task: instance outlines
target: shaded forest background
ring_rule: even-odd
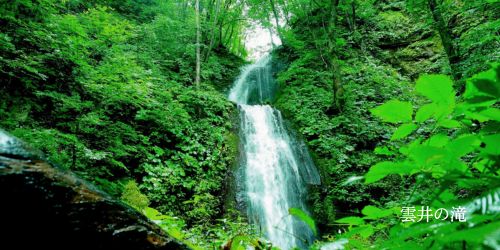
[[[348,227],[337,220],[342,217],[359,216],[367,205],[388,209],[406,204],[431,204],[435,187],[443,184],[441,180],[425,179],[425,175],[392,176],[368,185],[358,180],[377,162],[397,158],[388,152],[402,145],[391,139],[395,126],[373,116],[370,110],[391,99],[412,102],[417,109],[428,102],[413,89],[421,74],[449,74],[458,100],[467,99],[467,79],[490,68],[489,63],[499,61],[500,4],[496,1],[381,0],[285,1],[224,0],[200,1],[198,11],[194,1],[129,0],[58,1],[54,0],[16,0],[2,2],[0,6],[0,126],[44,152],[50,161],[77,173],[107,192],[140,210],[146,209],[153,218],[157,212],[167,215],[169,232],[200,246],[219,245],[237,234],[258,234],[244,219],[231,197],[231,176],[238,154],[236,107],[226,99],[226,92],[246,62],[245,28],[257,22],[276,31],[284,44],[273,51],[274,63],[284,69],[275,74],[281,89],[274,103],[306,142],[321,173],[323,184],[312,188],[308,199],[312,214],[326,241],[335,239],[335,233]],[[439,133],[454,137],[463,133],[480,133],[478,128],[462,129],[452,126],[437,128],[429,122],[418,129],[408,139],[427,138]],[[453,186],[448,190],[457,199],[466,200],[498,187],[487,183],[465,187]],[[387,236],[373,232],[366,237],[356,236],[361,248]],[[197,29],[200,33],[200,84],[195,84]],[[498,132],[498,117],[484,121],[491,129],[490,134]],[[497,165],[491,177],[498,178]]]

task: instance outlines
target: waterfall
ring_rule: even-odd
[[[288,214],[288,209],[294,207],[307,211],[304,201],[307,194],[306,184],[320,184],[320,178],[304,143],[293,136],[285,125],[280,112],[268,105],[262,105],[273,100],[277,87],[272,75],[271,58],[269,54],[257,62],[244,68],[241,74],[230,91],[229,99],[238,104],[240,115],[240,135],[241,147],[238,179],[241,185],[238,195],[244,200],[250,221],[259,227],[267,239],[280,248],[286,250],[294,247],[305,248],[311,243],[314,237],[311,230],[303,222]]]

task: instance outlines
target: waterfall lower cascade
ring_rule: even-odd
[[[312,231],[305,223],[290,215],[288,209],[294,207],[307,211],[304,201],[307,194],[306,184],[320,184],[320,178],[304,143],[294,137],[286,127],[279,111],[264,103],[272,101],[276,90],[276,85],[272,75],[271,57],[268,55],[244,69],[229,93],[229,99],[238,104],[240,115],[240,134],[241,148],[238,179],[241,185],[238,196],[244,200],[250,221],[258,226],[265,236],[269,240],[275,245],[285,250],[295,247],[306,248],[314,239]]]

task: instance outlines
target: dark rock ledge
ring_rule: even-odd
[[[0,249],[63,249],[67,250],[78,249],[188,249],[185,245],[171,238],[155,224],[140,213],[119,201],[100,191],[91,184],[81,179],[71,172],[63,170],[45,161],[42,155],[17,139],[0,129],[0,214],[1,238]]]

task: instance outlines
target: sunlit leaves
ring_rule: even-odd
[[[450,105],[454,103],[454,99],[455,93],[453,89],[453,83],[450,77],[443,75],[424,75],[420,76],[416,83],[415,90],[420,94],[426,97],[432,101],[436,103]]]
[[[390,209],[383,210],[374,206],[368,205],[370,206],[365,206],[361,211],[364,216],[365,214],[365,219],[378,219],[386,217],[392,215],[394,211]]]
[[[481,187],[491,189],[498,189],[498,161],[500,136],[495,125],[499,117],[498,107],[491,107],[496,101],[500,92],[497,88],[500,79],[496,73],[499,67],[477,75],[468,81],[467,88],[464,95],[466,101],[458,103],[455,108],[455,93],[452,88],[452,82],[447,76],[431,75],[420,77],[416,87],[418,93],[428,98],[430,103],[424,105],[419,108],[415,117],[415,122],[424,127],[428,124],[433,124],[435,128],[430,134],[430,138],[426,140],[419,138],[399,146],[400,155],[396,155],[397,161],[383,161],[373,165],[365,175],[366,183],[371,183],[379,180],[391,174],[408,175],[418,174],[417,179],[421,177],[433,177],[440,190],[432,200],[432,204],[464,203],[457,200],[458,196],[450,186],[455,185],[462,189],[471,190]],[[469,246],[479,246],[490,245],[498,234],[497,225],[492,225],[484,222],[491,220],[491,216],[485,216],[469,215],[467,222],[471,221],[469,228],[460,228],[456,225],[439,223],[417,225],[410,225],[406,227],[392,226],[390,240],[382,245],[387,246],[429,246],[437,243],[439,247],[446,246],[452,246],[456,242],[465,242]],[[414,128],[412,121],[400,126],[393,135],[392,139],[403,137],[412,132]],[[474,125],[471,120],[482,123],[473,133],[453,133],[456,129]],[[379,214],[383,212],[368,206],[362,211],[364,215],[370,211],[375,214]],[[374,152],[378,154],[384,154],[388,151],[387,147],[378,146]],[[433,235],[452,235],[452,238],[437,238]],[[365,230],[366,224],[358,223],[358,230]],[[418,243],[412,241],[424,237],[428,239]],[[375,115],[380,118],[384,111]]]
[[[449,151],[449,153],[456,157],[461,157],[467,154],[472,152],[480,146],[481,142],[478,137],[479,136],[468,134],[470,135],[466,135],[460,136],[454,139],[449,143],[448,142],[447,147]]]
[[[423,75],[418,78],[415,88],[418,93],[428,98],[432,103],[424,105],[417,111],[416,120],[418,122],[423,122],[433,116],[439,120],[444,118],[451,113],[455,107],[455,92],[453,89],[453,83],[448,76],[440,75]],[[444,122],[442,126],[447,127],[453,126],[448,122]]]
[[[340,224],[356,225],[359,225],[364,223],[364,220],[362,218],[358,217],[345,217],[335,221]]]
[[[411,103],[397,100],[390,100],[384,104],[373,109],[371,109],[372,114],[385,122],[396,123],[404,122],[408,122],[412,120],[413,109]]]
[[[482,142],[485,143],[485,147],[482,150],[482,152],[487,154],[494,155],[500,155],[500,145],[499,147],[500,141],[500,134],[492,134],[494,135],[489,135],[485,136],[482,138]]]
[[[390,148],[384,147],[377,147],[374,149],[374,153],[381,155],[394,155],[394,152],[389,149]]]
[[[442,119],[438,121],[437,124],[438,125],[445,128],[457,128],[461,126],[460,122],[456,121],[457,120],[447,119]]]
[[[417,124],[409,123],[408,124],[404,124],[397,128],[395,132],[393,134],[391,138],[391,140],[397,140],[405,138],[418,128]]]
[[[486,105],[494,103],[494,100],[498,100],[500,97],[500,68],[499,64],[493,64],[491,69],[487,71],[482,72],[467,80],[466,87],[466,91],[464,92],[464,96],[467,100],[467,103],[471,105],[477,106],[482,104]]]
[[[416,113],[415,120],[418,122],[423,122],[427,120],[433,116],[435,114],[437,107],[435,103],[428,103],[430,104],[426,104],[420,107]]]
[[[375,182],[391,174],[407,174],[411,173],[412,169],[411,167],[401,163],[396,162],[384,161],[385,162],[380,162],[371,167],[369,171],[365,174],[365,183],[367,184]]]

